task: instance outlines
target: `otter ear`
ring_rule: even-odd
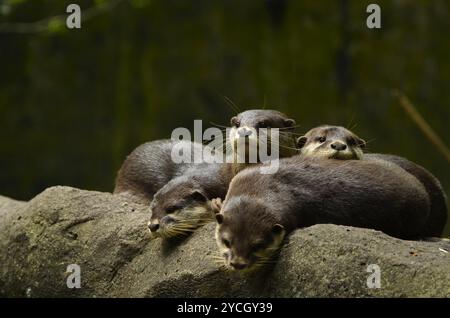
[[[307,142],[307,138],[306,136],[302,136],[298,138],[296,142],[296,144],[299,149],[303,147],[306,143]]]
[[[216,220],[218,224],[222,224],[223,222],[223,214],[219,213],[217,213],[216,215],[215,213]]]
[[[366,147],[366,141],[358,137],[357,140],[358,146],[363,149]]]
[[[238,122],[238,118],[235,116],[231,118],[230,122],[231,126],[237,125],[235,124]]]
[[[220,211],[222,207],[222,202],[221,198],[216,198],[211,201],[211,207],[213,211],[215,214],[220,213]]]
[[[190,194],[190,198],[191,198],[196,201],[203,202],[205,202],[209,199],[205,196],[206,195],[199,190],[195,190]]]
[[[276,235],[277,235],[281,234],[284,230],[284,227],[280,224],[275,224],[272,228],[272,233]]]
[[[296,125],[296,121],[293,119],[285,119],[284,122],[285,127],[291,127],[291,128]]]

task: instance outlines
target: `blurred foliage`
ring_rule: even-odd
[[[141,142],[168,137],[173,129],[180,126],[191,127],[195,118],[226,125],[233,113],[223,97],[228,95],[241,109],[258,108],[263,104],[283,111],[295,118],[300,125],[299,134],[318,124],[327,123],[348,126],[369,142],[369,151],[394,153],[408,158],[428,168],[440,179],[449,193],[450,187],[449,165],[405,114],[391,94],[392,89],[402,89],[433,127],[449,145],[450,84],[450,2],[443,0],[426,1],[402,0],[376,1],[382,6],[382,30],[370,30],[365,26],[367,1],[225,0],[132,0],[120,2],[116,7],[82,23],[82,29],[60,32],[57,24],[37,34],[0,33],[0,122],[1,152],[0,193],[20,199],[28,199],[49,186],[59,184],[105,191],[112,191],[116,171],[127,154]],[[0,24],[18,22],[30,23],[64,14],[66,6],[73,1],[49,0],[1,0]],[[109,1],[78,0],[82,10],[103,5]]]

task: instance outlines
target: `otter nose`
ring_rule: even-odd
[[[238,132],[239,137],[250,137],[252,134],[252,130],[245,127],[240,127],[237,132]]]
[[[151,232],[156,232],[159,228],[159,224],[157,223],[152,223],[148,225],[149,228]]]
[[[241,270],[247,267],[247,264],[246,263],[238,262],[231,262],[230,264],[233,268],[237,270]]]
[[[347,145],[343,143],[339,142],[334,142],[331,144],[331,148],[336,149],[334,150],[340,151],[345,150],[347,147]]]

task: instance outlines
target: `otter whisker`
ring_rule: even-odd
[[[190,232],[196,229],[192,228],[193,227],[173,227],[172,229],[173,231],[177,231],[181,233],[182,232]]]
[[[220,264],[224,264],[224,260],[222,259],[210,259],[214,262]]]
[[[374,139],[371,139],[367,141],[365,141],[366,147],[367,145],[367,144],[371,143],[377,140],[375,139],[377,138],[372,138]]]
[[[216,259],[222,261],[224,260],[224,258],[219,256],[212,255],[208,255],[209,258]]]
[[[224,259],[222,258],[218,258],[208,257],[208,259],[215,263],[225,264],[224,263]]]
[[[284,145],[283,145],[278,142],[271,140],[271,139],[267,142],[262,139],[259,140],[265,145],[269,145],[270,142],[270,145],[273,145],[279,148],[281,147],[282,148],[292,150],[298,151],[300,149],[292,147],[291,147]]]
[[[240,108],[234,103],[231,99],[224,95],[222,95],[222,96],[232,109],[237,113],[241,112]]]
[[[219,145],[216,149],[220,151],[223,151],[223,149],[228,150],[226,151],[230,150],[232,151],[231,147],[227,147],[227,143],[230,139],[228,137],[227,140],[226,138],[220,147]]]
[[[171,225],[171,227],[177,229],[194,228],[197,226],[197,222],[192,222],[194,223],[183,223]]]
[[[300,137],[304,135],[299,133],[293,132],[279,131],[280,135],[286,136],[287,137],[291,137],[293,136]]]
[[[223,130],[230,129],[230,127],[228,126],[221,125],[210,121],[209,123],[214,126],[221,128],[223,128]]]
[[[269,138],[268,137],[268,141],[261,139],[261,141],[264,145],[277,146],[279,148],[283,148],[293,150],[298,150],[298,148],[292,147],[287,146],[282,144],[278,141],[278,142]]]

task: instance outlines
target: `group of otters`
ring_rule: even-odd
[[[148,227],[153,237],[167,238],[184,235],[211,221],[217,221],[215,235],[221,258],[228,269],[245,270],[266,264],[280,250],[287,235],[295,229],[323,223],[328,223],[380,230],[389,235],[404,239],[417,239],[441,236],[447,217],[446,197],[438,180],[424,168],[404,158],[395,155],[363,153],[366,142],[344,127],[324,125],[315,128],[298,138],[294,132],[295,122],[284,114],[274,110],[249,110],[241,113],[231,119],[229,141],[233,146],[238,138],[249,138],[248,131],[256,131],[260,128],[279,128],[279,168],[274,174],[263,174],[258,167],[269,163],[246,164],[238,163],[190,163],[176,164],[171,159],[172,148],[177,144],[194,149],[205,145],[188,141],[159,140],[148,142],[135,149],[127,158],[118,173],[114,194],[126,195],[135,201],[149,206],[150,216]]]

